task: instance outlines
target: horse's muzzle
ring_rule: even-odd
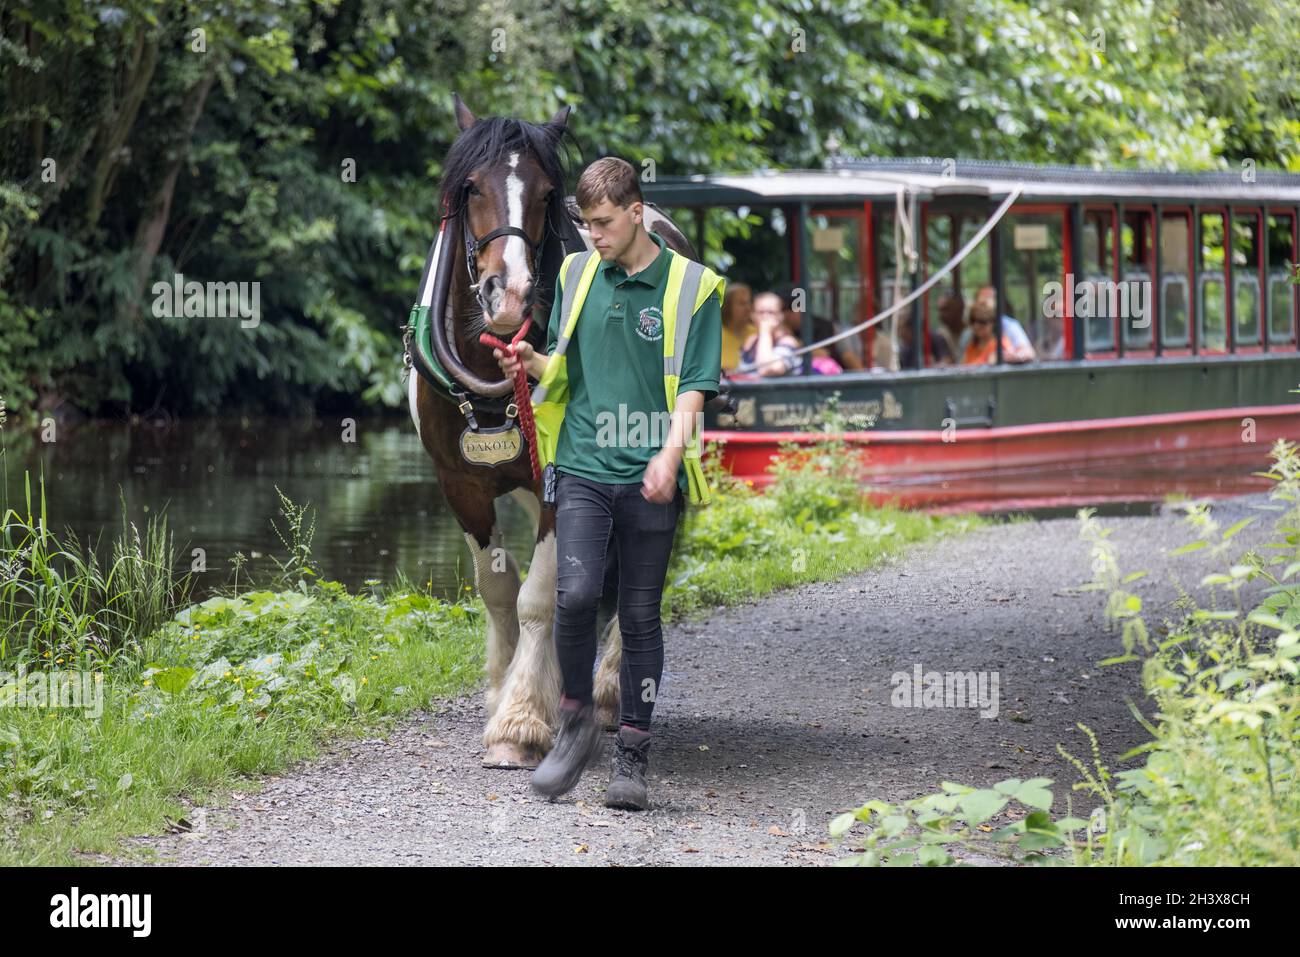
[[[522,293],[507,286],[497,274],[482,278],[477,295],[488,329],[499,337],[512,335],[532,309],[535,298],[535,285],[530,282]]]

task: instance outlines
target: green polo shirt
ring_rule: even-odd
[[[565,355],[570,394],[556,450],[556,470],[615,485],[641,482],[648,463],[666,441],[668,416],[663,374],[663,306],[671,255],[659,235],[649,234],[661,250],[650,265],[631,277],[616,262],[601,262],[591,284]],[[721,357],[721,318],[718,297],[711,294],[694,315],[685,348],[678,392],[701,391],[707,401],[718,394]],[[561,291],[557,288],[549,322],[546,354],[552,354],[560,333]],[[686,495],[688,487],[684,462],[678,469],[678,485]]]

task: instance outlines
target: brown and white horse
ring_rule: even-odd
[[[478,335],[486,331],[507,342],[531,313],[534,324],[525,338],[543,352],[551,303],[564,248],[558,237],[565,229],[572,238],[574,212],[564,193],[564,170],[561,148],[571,108],[565,106],[543,125],[499,117],[476,118],[456,95],[453,106],[460,134],[448,154],[442,186],[442,208],[447,218],[443,238],[452,247],[425,271],[421,299],[430,306],[430,341],[439,363],[472,402],[477,428],[489,430],[505,423],[505,411],[494,411],[511,397],[512,385]],[[487,610],[487,687],[484,767],[535,768],[550,749],[558,719],[561,679],[552,633],[556,580],[555,510],[542,505],[527,446],[513,460],[487,465],[467,461],[460,442],[468,420],[458,405],[411,368],[408,385],[410,412],[421,441],[433,461],[439,484],[462,529],[473,560],[475,583]],[[521,587],[518,562],[504,548],[494,500],[507,495],[516,498],[536,524],[535,546],[527,577]],[[595,702],[602,721],[610,727],[618,720],[621,644],[616,615],[610,615],[594,686]],[[645,224],[677,251],[696,259],[690,243],[665,215],[646,203]],[[610,567],[602,604],[607,615],[617,589],[616,568]],[[442,290],[427,288],[444,272],[451,273]]]

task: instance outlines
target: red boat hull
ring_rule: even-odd
[[[1274,405],[996,427],[956,429],[947,434],[937,430],[862,431],[841,433],[861,457],[863,485],[873,501],[941,511],[979,511],[1070,506],[1119,501],[1158,501],[1171,494],[1215,497],[1269,489],[1274,483],[1251,473],[1269,468],[1269,451],[1275,440],[1300,438],[1300,405]],[[779,442],[807,443],[823,436],[818,433],[705,430],[704,440],[721,443],[723,462],[734,475],[762,488],[772,481],[766,467],[781,454]]]

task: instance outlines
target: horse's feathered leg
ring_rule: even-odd
[[[489,717],[496,711],[507,670],[516,650],[519,631],[517,603],[520,586],[519,568],[516,560],[504,547],[500,527],[493,524],[489,549],[478,550],[472,535],[465,535],[474,562],[476,587],[487,608],[489,621],[486,652],[488,681],[485,704]]]
[[[445,488],[448,499],[463,528],[473,562],[475,586],[486,606],[488,621],[486,654],[488,683],[486,694],[486,706],[489,716],[496,710],[505,676],[515,652],[519,633],[517,602],[520,586],[519,566],[513,556],[505,549],[492,498],[485,489],[465,483],[448,482]]]
[[[518,598],[519,639],[515,654],[507,671],[496,711],[486,727],[483,740],[487,751],[483,762],[485,766],[506,767],[536,767],[553,743],[553,728],[558,725],[558,709],[562,683],[552,631],[554,617],[556,564],[555,512],[548,509],[541,513],[533,558]]]

